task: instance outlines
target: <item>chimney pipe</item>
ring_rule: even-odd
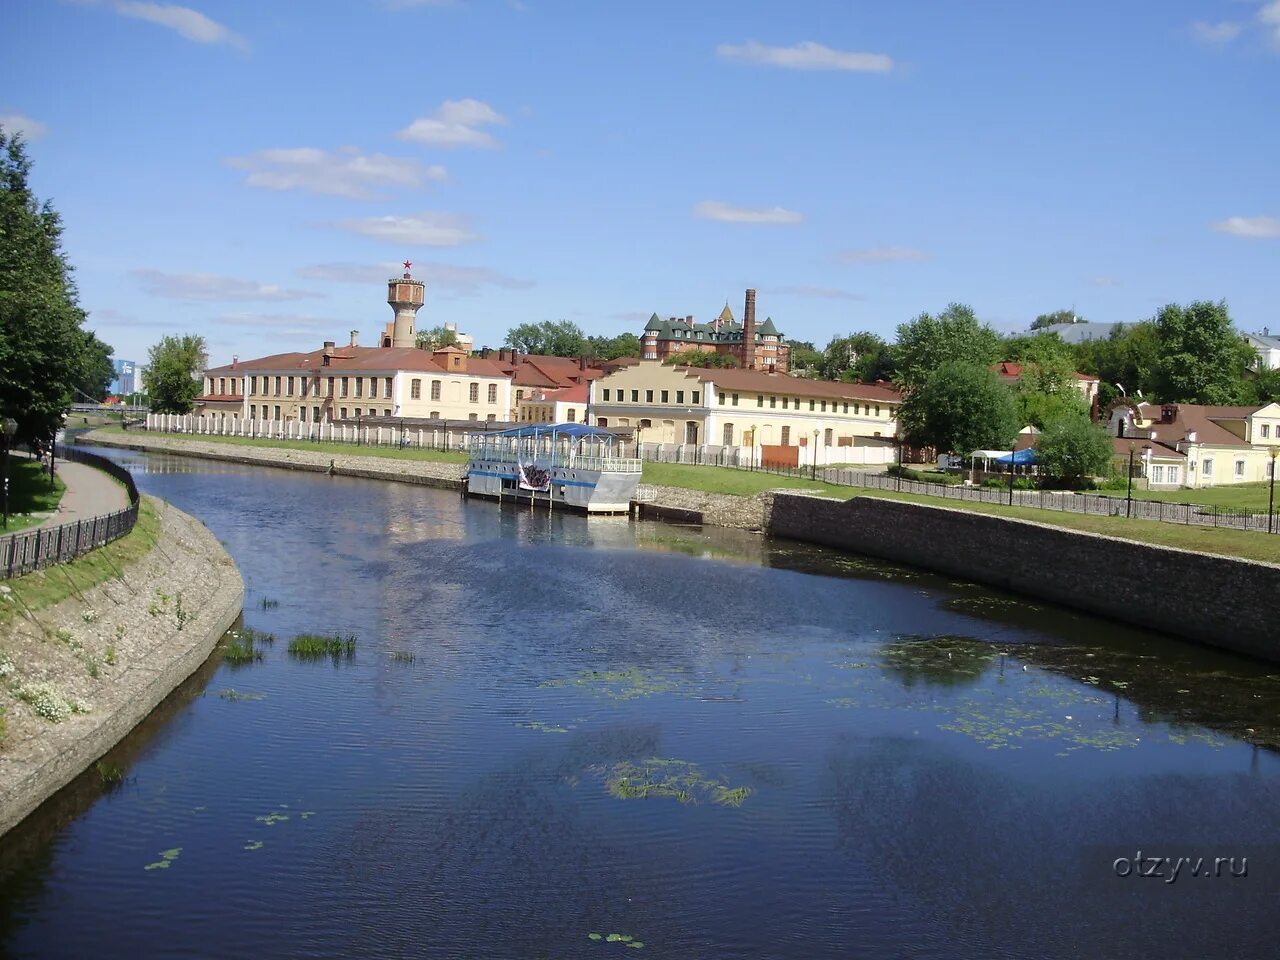
[[[685,319],[686,324],[691,330],[694,326],[694,315],[687,315]]]
[[[756,290],[749,288],[746,292],[745,297],[743,327],[743,366],[747,369],[756,369],[755,347],[756,317]]]
[[[358,330],[350,330],[350,338],[349,345],[352,347],[358,347]]]
[[[584,355],[580,355],[579,360],[579,371],[585,371],[588,366],[588,358]]]
[[[232,368],[236,368],[238,365],[238,355],[233,355],[232,364],[231,363]]]

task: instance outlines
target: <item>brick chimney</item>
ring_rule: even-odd
[[[588,357],[584,355],[580,355],[579,360],[579,370],[583,371],[587,370],[588,366]]]
[[[743,368],[748,369],[756,369],[755,347],[756,319],[756,290],[748,288],[745,297],[743,325]]]
[[[354,347],[358,347],[358,330],[350,330],[350,337],[349,346]]]

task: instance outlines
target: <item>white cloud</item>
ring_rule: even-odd
[[[884,54],[836,50],[812,41],[805,41],[789,47],[767,46],[756,41],[750,40],[741,45],[721,44],[716,48],[717,55],[723,59],[795,70],[828,70],[883,73],[891,71],[895,65],[892,58]]]
[[[1236,22],[1226,21],[1211,23],[1203,21],[1195,21],[1191,27],[1193,35],[1202,42],[1213,45],[1224,45],[1238,37],[1242,30],[1242,25]]]
[[[803,222],[804,214],[779,207],[767,208],[745,208],[735,207],[720,201],[701,201],[694,206],[693,213],[695,217],[723,222],[763,224],[790,224]]]
[[[284,301],[323,298],[323,294],[311,291],[285,289],[275,285],[219,275],[203,273],[174,274],[150,269],[139,269],[131,272],[141,283],[145,292],[153,296],[175,300],[208,302],[229,301]]]
[[[1094,286],[1106,288],[1115,287],[1120,285],[1121,281],[1117,278],[1110,276],[1096,276],[1090,281]]]
[[[480,239],[461,218],[451,214],[427,212],[415,215],[374,217],[341,221],[334,225],[339,228],[375,239],[401,245],[418,246],[456,246]]]
[[[789,285],[773,289],[776,294],[839,300],[858,300],[863,298],[856,294],[841,289],[817,286],[799,285]]]
[[[1258,20],[1269,33],[1272,44],[1280,48],[1280,0],[1272,0],[1262,6],[1257,15]]]
[[[347,146],[334,151],[306,147],[266,149],[244,157],[232,157],[225,161],[229,166],[248,171],[246,183],[251,186],[277,190],[298,189],[321,194],[362,199],[372,198],[376,187],[420,187],[426,180],[445,180],[448,172],[440,165],[425,166],[413,159],[391,157],[381,154],[365,154],[355,147]]]
[[[157,24],[173,30],[186,39],[205,44],[227,44],[243,51],[248,51],[248,42],[223,25],[191,8],[175,5],[126,0],[113,4],[113,9],[120,15]]]
[[[445,101],[433,115],[416,119],[407,127],[395,135],[400,139],[444,147],[476,147],[491,148],[498,145],[498,141],[480,127],[507,123],[506,119],[486,103],[471,98],[455,101]]]
[[[412,272],[414,277],[425,281],[429,287],[463,296],[478,294],[482,287],[495,287],[503,289],[526,289],[534,286],[533,281],[512,277],[486,267],[457,265],[438,262],[413,261]],[[304,278],[363,284],[383,283],[388,279],[399,275],[403,269],[402,263],[386,262],[381,264],[333,263],[320,264],[299,269],[298,275]]]
[[[835,258],[839,263],[856,264],[902,262],[918,262],[930,259],[930,254],[913,248],[893,246],[878,247],[846,250],[836,254]]]
[[[1211,224],[1211,229],[1217,232],[1230,234],[1238,237],[1253,238],[1273,238],[1280,237],[1280,218],[1266,216],[1246,217],[1234,216]]]
[[[0,127],[3,127],[8,135],[21,135],[26,141],[34,141],[40,139],[48,132],[48,128],[45,124],[23,115],[14,113],[10,114],[0,115]]]

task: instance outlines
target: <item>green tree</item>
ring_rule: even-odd
[[[999,359],[1001,338],[989,326],[979,323],[970,307],[953,303],[935,317],[925,312],[910,323],[900,325],[897,330],[897,341],[893,349],[897,383],[906,391],[917,389],[945,362],[960,362],[984,367]]]
[[[1037,462],[1043,474],[1061,481],[1069,486],[1078,486],[1085,478],[1108,475],[1113,461],[1113,440],[1102,426],[1081,415],[1067,415],[1049,423],[1036,438]]]
[[[630,332],[625,332],[614,337],[592,336],[587,338],[587,354],[595,359],[606,361],[618,359],[624,357],[639,357],[641,353],[640,339]]]
[[[1260,371],[1250,385],[1252,394],[1248,401],[1264,404],[1280,401],[1280,368],[1274,368]]]
[[[820,372],[825,379],[868,382],[893,379],[894,365],[892,349],[881,337],[868,331],[860,331],[847,336],[833,338],[824,349]]]
[[[790,370],[797,372],[803,372],[810,377],[820,375],[824,354],[816,349],[812,342],[800,341],[791,341],[789,345],[790,349]]]
[[[1155,324],[1149,321],[1126,326],[1116,325],[1107,338],[1084,341],[1074,346],[1077,369],[1096,376],[1100,379],[1099,402],[1103,409],[1123,394],[1134,398],[1140,394],[1154,398],[1156,387],[1156,370],[1159,360],[1159,335]]]
[[[567,320],[521,324],[509,330],[504,341],[505,345],[514,348],[523,353],[548,355],[564,357],[577,357],[587,353],[587,339],[581,328]]]
[[[61,249],[61,220],[50,204],[37,201],[28,184],[30,165],[21,136],[10,136],[0,127],[0,415],[17,420],[19,439],[44,447],[50,443],[72,398],[72,389],[86,369],[87,338],[81,326],[85,318],[72,277],[72,269]]]
[[[428,350],[439,350],[451,346],[458,346],[459,340],[456,332],[441,325],[425,330],[420,330],[416,336],[416,343],[418,347]]]
[[[180,337],[166,336],[158,343],[150,348],[148,365],[142,371],[143,383],[150,397],[152,409],[157,412],[183,414],[190,412],[195,398],[202,393],[201,374],[207,363],[204,339],[197,335],[185,335]]]
[[[901,406],[900,419],[905,439],[916,446],[931,446],[942,452],[966,455],[976,449],[1003,449],[1010,446],[1018,433],[1019,426],[1012,392],[987,365],[955,360],[941,363],[921,386],[907,394]]]
[[[1003,359],[1021,365],[1020,377],[1013,389],[1020,423],[1042,428],[1049,422],[1070,414],[1086,415],[1089,407],[1077,386],[1074,352],[1057,334],[1041,334],[1030,336],[1014,336],[1005,339],[1002,345]]]
[[[1232,325],[1225,301],[1197,301],[1185,306],[1170,304],[1161,309],[1155,320],[1158,334],[1159,357],[1155,373],[1155,388],[1161,403],[1174,401],[1205,404],[1230,404],[1238,402],[1245,396],[1244,373],[1256,359],[1256,355]]]
[[[1030,326],[1030,330],[1039,330],[1051,325],[1085,323],[1085,319],[1077,315],[1074,310],[1067,310],[1063,309],[1037,316]]]
[[[115,373],[112,361],[112,348],[103,342],[92,331],[82,331],[83,343],[81,351],[81,371],[74,386],[75,402],[86,402],[101,401],[106,398],[111,381],[115,379]]]
[[[671,355],[662,362],[667,365],[686,366],[705,368],[735,368],[739,365],[736,358],[728,354],[705,352],[695,349],[691,349]]]

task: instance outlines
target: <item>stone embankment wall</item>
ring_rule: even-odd
[[[641,519],[651,519],[677,523],[693,523],[763,532],[767,530],[774,493],[767,492],[748,497],[720,494],[673,487],[656,486],[648,488],[653,494],[651,498],[637,504],[636,514]]]
[[[139,431],[128,434],[93,432],[82,437],[83,442],[104,446],[156,452],[166,452],[212,460],[324,473],[330,471],[337,475],[396,481],[448,489],[461,489],[465,465],[459,463],[358,455],[359,447],[352,447],[353,454],[334,454],[326,452],[280,447],[263,447],[174,437],[170,435],[152,435]]]
[[[6,734],[0,742],[0,835],[4,834],[121,740],[204,662],[243,609],[244,586],[237,567],[213,534],[197,520],[161,501],[147,498],[159,515],[159,534],[151,550],[112,579],[31,614],[9,593],[0,598],[11,614],[0,630],[0,661],[6,664],[0,695],[6,714]],[[68,715],[53,724],[14,694],[41,685],[51,699],[44,709]]]
[[[973,512],[861,496],[845,501],[779,492],[773,498],[768,530],[771,534],[824,545],[928,569],[1264,659],[1280,661],[1280,623],[1275,604],[1280,592],[1280,566],[1169,548]]]

